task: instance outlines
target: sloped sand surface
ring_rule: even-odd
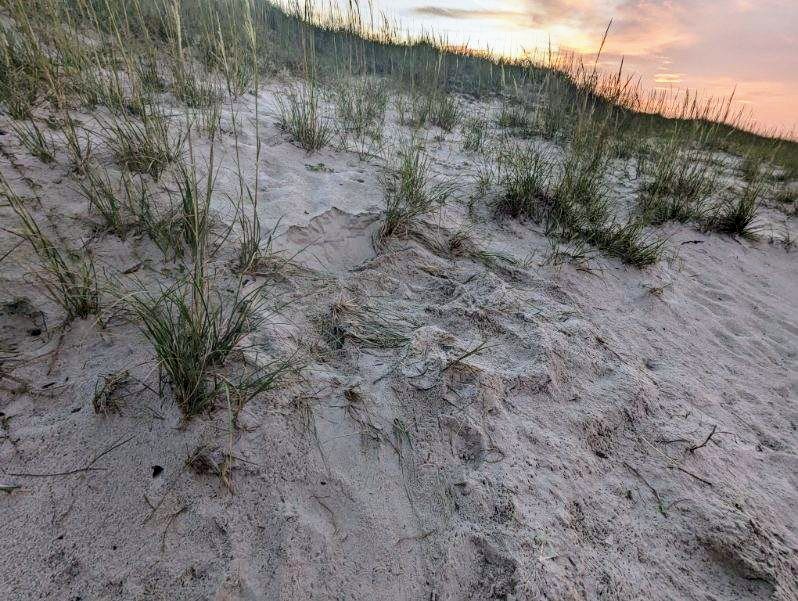
[[[478,218],[462,242],[468,204],[455,202],[377,252],[372,244],[383,206],[378,165],[331,149],[308,157],[264,118],[265,148],[260,178],[264,230],[277,226],[274,244],[290,266],[269,279],[269,296],[281,308],[253,338],[279,353],[298,353],[306,367],[277,390],[248,403],[232,431],[226,406],[186,422],[170,401],[158,395],[154,356],[136,327],[116,312],[57,328],[58,310],[31,278],[32,252],[22,245],[2,267],[1,354],[18,355],[12,375],[34,385],[27,391],[6,379],[0,392],[2,484],[20,487],[0,497],[3,599],[435,599],[798,599],[798,410],[798,256],[778,245],[704,234],[688,226],[665,226],[670,256],[645,272],[598,257],[590,270],[538,261],[549,244],[533,225]],[[42,199],[36,213],[69,240],[86,215],[65,168],[42,166],[8,136],[1,136],[3,174],[18,190]],[[141,277],[169,268],[145,239],[108,237],[99,240],[98,264]],[[117,370],[129,370],[116,413],[98,416],[91,407],[98,380]],[[473,166],[451,141],[429,144],[439,173],[462,179]],[[220,168],[220,191],[236,186],[230,172]],[[18,242],[0,231],[0,255]],[[229,163],[233,142],[224,138],[219,156]],[[218,474],[230,456],[229,487]],[[225,205],[219,193],[218,216],[224,224]]]

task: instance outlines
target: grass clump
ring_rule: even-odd
[[[182,243],[182,221],[176,208],[171,206],[161,209],[155,206],[147,186],[141,176],[136,183],[128,174],[123,173],[121,180],[124,202],[126,208],[137,231],[145,233],[165,256],[180,257],[184,255],[184,247]]]
[[[141,322],[143,333],[154,347],[162,374],[163,382],[170,386],[177,404],[188,417],[210,409],[223,388],[232,389],[250,396],[271,388],[278,375],[287,369],[287,363],[271,364],[259,369],[255,377],[234,385],[225,374],[224,366],[233,351],[239,349],[242,341],[255,325],[254,314],[261,288],[243,294],[240,284],[231,297],[226,298],[206,281],[203,267],[196,267],[187,281],[154,295],[134,295],[129,305]]]
[[[499,194],[494,204],[498,213],[516,217],[523,217],[545,223],[545,233],[569,244],[590,244],[612,257],[616,257],[628,264],[641,268],[656,263],[662,252],[663,242],[650,236],[645,229],[645,223],[638,219],[620,220],[612,211],[606,178],[610,165],[611,124],[586,111],[571,132],[571,140],[561,157],[547,157],[534,148],[519,149],[514,147],[501,152],[498,172]]]
[[[201,109],[209,107],[215,104],[219,104],[223,98],[223,94],[218,85],[202,83],[202,76],[196,73],[190,73],[180,76],[175,79],[173,86],[173,92],[176,98],[182,102],[188,107],[194,109]]]
[[[36,221],[27,209],[22,198],[13,191],[0,176],[0,193],[9,203],[20,222],[21,228],[15,233],[29,243],[38,257],[44,272],[40,279],[50,297],[64,309],[68,320],[87,317],[100,311],[100,294],[93,262],[88,254],[59,249],[41,230]]]
[[[591,244],[606,254],[641,269],[657,262],[662,253],[663,241],[651,237],[645,230],[645,222],[635,218],[623,220],[614,215],[611,207],[606,177],[610,166],[612,136],[614,125],[608,117],[600,117],[591,112],[579,116],[572,134],[572,138],[562,162],[559,180],[554,188],[552,209],[547,230],[566,240],[581,239]]]
[[[600,129],[594,132],[591,128],[603,126],[585,123],[582,131],[576,132],[561,162],[559,177],[553,191],[554,202],[553,206],[555,223],[568,229],[579,230],[583,222],[590,225],[601,223],[607,219],[609,212],[609,204],[606,177],[608,166],[607,142],[606,133]]]
[[[768,189],[767,177],[759,168],[755,175],[744,182],[741,188],[732,195],[721,201],[707,217],[705,225],[706,229],[750,239],[756,238],[758,228],[756,224],[760,201]]]
[[[195,223],[202,230],[207,226],[205,207],[196,209],[198,220],[194,219],[195,210],[192,203],[201,197],[196,185],[183,175],[187,167],[181,166],[175,181],[177,191],[170,196],[170,202],[157,205],[147,184],[141,175],[135,180],[127,171],[113,177],[105,168],[96,165],[88,169],[80,185],[80,189],[89,206],[89,211],[101,217],[103,230],[111,232],[124,240],[131,231],[147,235],[165,256],[176,258],[185,255],[186,244],[194,240]],[[181,201],[175,202],[171,196],[179,196]]]
[[[87,170],[86,176],[80,183],[80,189],[89,206],[90,211],[95,213],[101,217],[105,228],[113,232],[124,240],[129,229],[130,224],[124,213],[124,204],[114,188],[106,170],[101,173],[98,168]]]
[[[177,195],[181,198],[179,203],[171,202],[162,207],[157,206],[145,181],[140,176],[136,182],[129,173],[124,172],[118,177],[112,177],[103,167],[95,166],[88,170],[80,185],[80,189],[89,206],[90,211],[102,218],[102,228],[124,240],[131,231],[146,234],[165,255],[176,257],[184,256],[185,244],[194,241],[194,208],[192,204],[199,196],[196,186],[180,174],[176,178]],[[206,227],[204,207],[197,214],[200,218],[198,224],[200,228]]]
[[[447,132],[451,132],[461,120],[462,114],[456,97],[434,84],[424,87],[414,86],[409,97],[398,97],[396,106],[400,123],[418,129],[430,125],[437,126]]]
[[[130,103],[126,100],[124,88],[119,76],[116,72],[107,73],[100,70],[100,65],[90,65],[81,69],[73,80],[73,85],[82,105],[92,109],[100,105],[107,107],[113,114],[121,114],[127,106],[131,106],[135,101]]]
[[[189,247],[188,276],[173,286],[160,288],[156,294],[145,292],[133,295],[128,304],[141,323],[142,331],[154,348],[161,371],[161,383],[171,387],[175,401],[187,417],[212,409],[215,400],[223,393],[228,399],[232,396],[238,408],[254,396],[273,387],[279,375],[290,367],[288,362],[278,361],[256,365],[254,369],[238,368],[234,379],[227,363],[235,351],[244,351],[243,340],[262,321],[263,287],[259,286],[246,293],[242,279],[233,287],[223,287],[217,279],[208,276],[206,264],[215,252],[210,241],[210,209],[216,174],[212,145],[205,177],[199,176],[193,154],[188,162],[180,162],[175,178],[178,200],[173,223],[182,240],[172,241],[175,248]]]
[[[755,182],[761,180],[764,160],[762,156],[756,153],[751,153],[744,157],[740,164],[739,168],[742,179],[746,182]]]
[[[157,180],[166,168],[181,157],[185,138],[181,132],[175,136],[170,133],[167,117],[157,112],[150,112],[142,115],[141,123],[126,116],[119,120],[103,124],[107,143],[121,165],[135,173],[145,173]]]
[[[719,232],[751,239],[755,238],[757,230],[755,223],[758,212],[757,196],[745,190],[741,195],[720,203],[708,220],[707,228]]]
[[[774,195],[776,202],[784,204],[790,204],[795,203],[798,198],[798,190],[791,188],[785,183],[777,188]]]
[[[257,266],[262,260],[264,256],[270,254],[272,239],[272,234],[268,237],[265,249],[262,235],[260,219],[258,212],[257,199],[250,187],[246,187],[236,204],[236,211],[238,216],[239,234],[240,238],[238,247],[237,270],[242,273],[248,272]],[[279,225],[279,219],[272,232],[273,235]],[[251,210],[247,211],[247,205]]]
[[[65,114],[63,131],[65,138],[67,152],[72,162],[74,171],[79,175],[84,175],[88,172],[93,153],[93,143],[91,137],[85,129],[78,131],[78,125],[74,119],[68,114]]]
[[[431,212],[444,203],[448,193],[447,187],[440,183],[433,181],[431,174],[431,162],[429,158],[417,144],[411,143],[411,149],[400,154],[398,165],[388,169],[381,179],[385,189],[386,207],[385,218],[378,234],[378,240],[397,235],[404,235],[416,219]]]
[[[494,204],[494,209],[499,213],[515,218],[526,217],[537,221],[541,219],[550,208],[551,201],[549,188],[551,184],[552,170],[552,161],[535,148],[512,148],[501,153],[499,159],[498,177],[500,192]]]
[[[462,126],[463,142],[462,140],[463,149],[468,152],[478,152],[482,149],[487,137],[487,122],[484,118],[475,117],[466,119]]]
[[[284,131],[288,132],[297,144],[308,152],[314,152],[329,144],[333,135],[333,129],[323,113],[320,103],[319,91],[315,82],[311,79],[307,85],[292,88],[282,97],[278,98],[279,119],[278,124]]]
[[[159,69],[157,60],[153,53],[148,53],[143,56],[139,56],[133,61],[132,72],[141,90],[142,95],[146,96],[161,93],[167,89],[167,85]]]
[[[210,226],[210,203],[215,175],[213,171],[213,158],[212,156],[204,184],[198,176],[195,164],[188,165],[182,162],[178,166],[175,181],[179,202],[177,211],[184,240],[189,249],[201,249],[204,245],[208,235]]]
[[[706,209],[706,201],[715,189],[717,173],[709,152],[703,149],[691,148],[680,138],[676,137],[657,150],[654,160],[644,158],[639,166],[639,170],[644,182],[641,190],[640,205],[640,213],[652,223],[656,225],[670,221],[687,222],[700,220],[704,217]]]
[[[51,80],[52,64],[49,58],[39,47],[38,42],[29,35],[0,22],[0,101],[12,118],[19,120],[32,118],[33,109],[41,95],[47,88],[47,82]]]
[[[614,220],[589,229],[586,233],[585,239],[605,253],[610,256],[616,257],[628,264],[641,269],[657,263],[663,254],[665,241],[655,237],[646,232],[646,223],[638,219],[631,219],[625,222]]]
[[[205,134],[208,139],[214,139],[221,128],[222,118],[222,104],[220,100],[202,108],[196,110],[193,116],[194,127],[201,133]]]
[[[387,107],[388,95],[385,83],[381,79],[366,77],[353,77],[340,80],[332,91],[336,106],[336,114],[346,133],[358,140],[368,137],[378,139],[381,135],[382,127]]]
[[[451,132],[461,120],[461,112],[456,97],[452,94],[441,91],[437,91],[429,97],[428,115],[428,119],[431,124],[440,128],[447,132]]]
[[[527,137],[533,134],[534,126],[534,120],[532,116],[524,105],[514,103],[504,102],[496,119],[496,123],[499,127],[510,130],[515,135],[521,137]]]
[[[45,163],[52,163],[55,159],[55,153],[52,139],[45,135],[33,119],[25,122],[12,124],[12,128],[21,144],[34,156]]]

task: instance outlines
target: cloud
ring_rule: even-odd
[[[458,9],[433,6],[423,6],[412,9],[412,12],[417,15],[455,19],[490,19],[495,20],[530,19],[530,14],[519,11],[493,10],[473,9]]]
[[[684,75],[683,73],[671,73],[659,72],[654,77],[654,83],[659,84],[679,84],[683,81]]]
[[[688,41],[686,34],[676,21],[673,13],[682,11],[680,0],[611,0],[601,3],[588,0],[508,0],[502,9],[462,8],[453,8],[436,5],[427,5],[413,8],[411,12],[420,16],[458,20],[481,20],[488,19],[500,22],[509,29],[527,28],[552,34],[552,38],[558,45],[587,54],[596,50],[605,29],[612,18],[613,24],[607,50],[621,54],[646,54],[667,45]]]

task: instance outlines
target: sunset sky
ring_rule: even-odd
[[[727,96],[736,88],[735,96],[740,106],[746,106],[760,126],[795,133],[798,128],[798,0],[377,0],[372,0],[374,7],[398,21],[411,32],[430,30],[443,33],[453,45],[466,42],[473,47],[490,47],[494,52],[518,55],[524,50],[545,49],[551,40],[553,48],[567,48],[589,55],[597,50],[604,30],[612,18],[613,24],[602,57],[602,65],[617,68],[621,57],[625,57],[625,69],[639,74],[645,87],[688,89],[710,96]]]

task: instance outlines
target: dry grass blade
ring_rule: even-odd
[[[404,346],[409,340],[409,333],[411,326],[397,317],[392,317],[383,310],[370,305],[358,305],[348,300],[341,300],[332,306],[330,314],[328,334],[332,341],[335,348],[341,348],[346,340],[351,340],[356,343],[375,348],[394,348]]]

